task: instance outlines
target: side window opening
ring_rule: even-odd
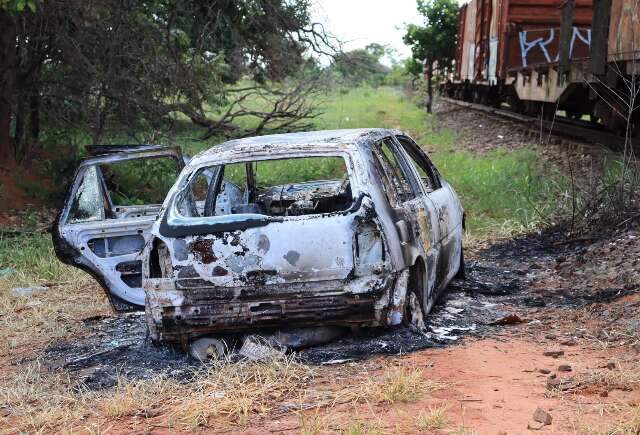
[[[177,201],[178,211],[186,217],[204,217],[241,214],[260,214],[270,216],[295,216],[337,212],[347,210],[353,202],[350,181],[344,157],[329,156],[325,157],[303,157],[284,159],[272,159],[220,165],[205,169],[216,174],[215,182],[209,182],[207,193],[207,207],[199,207],[189,202],[197,202],[197,195],[188,194],[189,188]],[[198,176],[190,184],[197,183]]]
[[[394,189],[393,196],[397,198],[401,203],[412,199],[416,196],[413,191],[409,180],[396,156],[391,139],[386,139],[378,143],[379,151],[374,154],[391,184],[389,187]]]
[[[168,192],[174,183],[178,175],[180,166],[175,158],[166,156],[162,157],[136,158],[128,160],[114,161],[106,163],[99,162],[86,167],[80,178],[75,181],[77,187],[68,212],[66,223],[70,224],[113,219],[123,219],[156,215]]]
[[[122,206],[135,206],[155,204],[161,204],[164,200],[167,193],[174,183],[178,174],[178,167],[175,159],[168,157],[156,157],[154,158],[135,159],[101,164],[100,169],[108,196],[115,207]]]
[[[76,223],[105,220],[105,209],[101,192],[101,183],[99,177],[97,166],[89,166],[85,170],[72,202],[68,217],[68,223]]]
[[[400,136],[396,136],[399,142],[409,157],[409,160],[421,178],[426,188],[427,192],[431,192],[441,187],[437,173],[429,160],[417,147],[417,145],[407,138]]]

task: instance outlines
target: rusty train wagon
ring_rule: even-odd
[[[473,0],[460,8],[457,44],[453,69],[445,74],[446,80],[441,83],[440,91],[449,97],[487,105],[498,106],[504,103],[520,113],[549,117],[562,110],[570,118],[581,118],[586,115],[614,130],[624,130],[624,105],[621,96],[628,92],[624,82],[638,73],[636,62],[640,57],[640,40],[639,7],[636,0]]]

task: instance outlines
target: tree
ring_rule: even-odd
[[[355,86],[366,83],[376,86],[382,83],[385,75],[390,71],[388,67],[380,63],[380,59],[387,53],[387,48],[380,44],[375,43],[371,43],[363,49],[357,49],[343,53],[339,53],[335,56],[332,69],[336,71],[347,84]]]
[[[412,55],[414,59],[424,64],[427,77],[428,94],[427,111],[431,113],[433,96],[432,86],[433,66],[436,61],[440,67],[449,66],[453,60],[457,35],[458,13],[458,3],[454,0],[417,0],[417,7],[424,20],[424,26],[412,25],[407,26],[407,31],[404,37],[404,43],[412,47]]]
[[[30,157],[33,146],[37,146],[42,125],[87,132],[96,142],[111,129],[133,135],[142,131],[151,134],[171,126],[178,113],[205,129],[207,137],[215,134],[242,135],[300,128],[314,113],[308,102],[314,83],[297,86],[287,82],[287,78],[306,68],[309,51],[333,54],[335,41],[310,19],[309,0],[144,0],[87,2],[80,0],[0,0],[0,75],[0,153],[4,156]],[[239,128],[236,121],[242,117],[258,118],[255,129]],[[260,110],[250,107],[249,100],[258,98]]]
[[[15,44],[17,33],[16,17],[24,12],[34,12],[36,8],[36,0],[0,0],[0,165],[12,166],[15,162],[13,149],[14,145],[13,140],[10,134],[11,112],[13,101],[13,89],[15,85],[15,65],[16,55]]]

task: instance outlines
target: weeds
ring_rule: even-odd
[[[300,412],[298,416],[300,427],[299,435],[320,435],[326,427],[326,423],[319,413],[317,408],[314,413],[308,413]]]
[[[351,388],[346,388],[337,394],[334,400],[335,403],[360,402],[392,404],[400,402],[404,403],[417,401],[424,395],[443,388],[443,384],[429,380],[423,380],[421,369],[416,369],[404,367],[387,367],[382,374],[371,377],[364,382]]]
[[[189,390],[173,408],[171,412],[179,422],[192,429],[201,426],[207,426],[210,418],[223,417],[232,424],[244,425],[252,414],[263,415],[271,410],[274,405],[293,394],[299,384],[312,376],[311,370],[291,357],[261,362],[240,361],[231,365],[228,361],[214,362],[204,370],[197,372]]]
[[[428,413],[421,411],[415,419],[415,427],[420,431],[426,431],[438,429],[443,429],[447,425],[448,421],[445,413],[447,409],[446,403],[436,407],[430,407]]]
[[[369,421],[365,422],[359,419],[347,423],[345,427],[339,430],[338,433],[342,435],[377,435],[381,433],[381,429],[378,423],[374,421]]]
[[[2,376],[0,384],[0,407],[7,410],[8,414],[0,426],[0,433],[51,431],[60,427],[71,429],[88,416],[96,414],[91,404],[96,398],[95,394],[73,385],[67,376],[63,373],[45,374],[40,364],[36,362],[25,366],[19,371]]]
[[[116,418],[125,416],[142,415],[146,417],[157,414],[162,406],[171,401],[177,390],[181,387],[175,380],[160,376],[149,379],[132,381],[118,375],[118,382],[113,391],[106,394],[100,404],[106,417]]]

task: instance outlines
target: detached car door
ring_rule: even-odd
[[[129,311],[143,308],[145,295],[141,285],[141,272],[142,260],[139,255],[145,244],[145,236],[158,215],[165,197],[184,165],[180,148],[148,145],[128,146],[107,145],[86,147],[90,157],[81,163],[67,192],[64,204],[57,217],[53,231],[53,241],[56,254],[61,261],[88,272],[102,285],[115,311]]]

